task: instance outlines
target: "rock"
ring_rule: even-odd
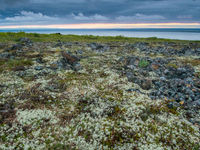
[[[200,98],[199,100],[195,100],[197,101],[192,102],[193,107],[195,107],[200,108]]]
[[[131,57],[127,58],[127,64],[125,65],[130,66],[138,66],[140,59],[137,57]]]
[[[180,104],[176,102],[169,102],[167,105],[168,108],[171,109],[177,109],[175,108],[180,107]]]
[[[49,70],[44,70],[46,69],[42,70],[36,75],[36,77],[41,76],[47,76],[45,75],[49,74]]]
[[[29,38],[25,37],[23,37],[19,39],[19,42],[27,44],[29,43],[33,43],[32,42]]]
[[[25,77],[27,75],[26,71],[18,71],[17,74],[17,76],[21,77]]]
[[[186,112],[186,116],[189,118],[194,118],[196,114],[194,111],[190,110],[189,110]]]
[[[68,70],[72,69],[76,71],[81,70],[82,68],[82,67],[79,62],[80,60],[79,58],[73,55],[69,52],[62,52],[61,55],[62,53],[62,58],[56,62],[55,62],[50,65],[50,69],[56,70],[57,69],[63,69]]]
[[[92,43],[87,45],[93,49],[93,50],[97,49],[98,45],[97,43]]]
[[[57,35],[63,35],[60,33],[54,33]]]
[[[20,43],[12,45],[12,47],[7,50],[18,50],[22,48],[23,47],[22,44],[18,44]]]
[[[87,45],[91,48],[91,49],[96,51],[99,52],[104,52],[109,50],[110,48],[106,45],[104,45],[96,43],[91,43]]]
[[[81,50],[77,50],[76,52],[77,56],[79,54],[83,54],[83,51]]]
[[[68,63],[66,61],[63,57],[62,59],[56,62],[55,63],[59,69],[61,69],[70,70],[72,65],[71,65]]]
[[[165,75],[168,75],[169,74],[169,70],[167,69],[165,69],[164,72]]]
[[[187,52],[186,50],[184,54],[187,56],[189,55],[189,56],[193,54],[193,52],[189,50],[187,50]]]
[[[72,69],[76,71],[78,71],[82,69],[82,65],[81,67],[80,63],[75,63],[77,64],[74,64]]]
[[[23,66],[18,66],[14,68],[13,67],[13,71],[25,71],[27,69]]]
[[[143,70],[138,70],[137,72],[141,75],[145,77],[147,77],[149,75],[147,71]]]
[[[137,89],[132,88],[125,91],[130,92],[138,92],[142,94],[145,94],[142,92],[138,89]]]
[[[0,56],[1,59],[9,59],[11,56],[11,54],[7,52],[3,52],[5,53],[1,53]]]
[[[166,78],[164,77],[160,77],[161,82],[162,81],[166,81]]]
[[[152,81],[150,80],[143,80],[141,84],[140,85],[142,89],[146,90],[150,90],[152,87]]]
[[[38,70],[43,70],[45,68],[42,66],[37,66],[33,69],[40,71]]]
[[[45,62],[42,57],[38,57],[37,59],[36,57],[36,61],[41,64],[44,63],[45,63]]]
[[[7,45],[8,44],[2,43],[0,43],[0,49],[4,49]]]
[[[194,86],[195,86],[200,89],[200,80],[196,80],[198,79],[194,80]]]
[[[54,47],[62,47],[63,43],[60,41],[57,43],[56,43]]]
[[[126,72],[126,77],[127,77],[129,82],[134,82],[135,81],[135,77],[134,77],[132,72]]]
[[[191,45],[193,46],[185,45],[177,45],[181,48],[178,50],[174,48],[175,46],[176,48],[177,44],[165,43],[161,43],[157,46],[152,47],[148,44],[146,44],[141,42],[139,43],[131,44],[127,45],[127,48],[130,49],[136,48],[140,50],[142,52],[148,55],[151,54],[160,54],[168,56],[174,55],[181,56],[188,56],[195,55],[199,56],[200,53],[197,51],[198,47],[199,46]]]

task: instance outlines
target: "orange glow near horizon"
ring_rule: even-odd
[[[49,28],[66,29],[104,29],[121,28],[157,28],[200,28],[200,23],[147,23],[129,24],[125,24],[103,23],[87,23],[83,24],[66,24],[48,25],[18,25],[4,26],[0,26],[0,29],[10,29],[27,28]]]

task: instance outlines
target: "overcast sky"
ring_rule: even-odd
[[[87,23],[169,23],[173,22],[186,23],[200,23],[200,0],[0,0],[0,26],[17,25],[35,25],[64,24]]]

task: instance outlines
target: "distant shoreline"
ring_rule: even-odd
[[[99,31],[97,30],[101,31],[105,30],[106,31],[110,30],[111,31],[148,31],[146,32],[150,31],[167,32],[171,31],[176,32],[196,32],[200,33],[200,28],[116,28],[108,29],[110,28],[101,29],[103,28],[89,29],[82,28],[78,29],[67,29],[51,28],[12,28],[14,29],[10,28],[0,28],[0,32],[11,31],[33,31],[48,30],[48,31],[52,30],[56,30],[59,31],[57,30],[64,31],[62,30],[71,31],[77,31],[75,30],[80,31],[80,30],[91,31]]]
[[[200,43],[200,32],[199,35],[199,40],[190,40],[192,39],[187,40],[177,39],[163,38],[159,38],[155,36],[145,37],[133,37],[121,35],[101,35],[81,34],[65,34],[58,32],[47,33],[25,32],[1,32],[1,29],[0,32],[0,42],[11,42],[11,41],[15,42],[21,37],[27,37],[34,41],[39,42],[50,42],[63,41],[63,42],[67,41],[90,42],[109,42],[113,41],[124,42],[187,42],[185,43],[191,42],[195,42]]]
[[[196,40],[200,41],[200,29],[189,28],[185,29],[181,28],[177,29],[178,28],[166,28],[162,29],[158,28],[157,29],[149,28],[143,28],[139,29],[0,29],[0,32],[19,32],[34,33],[49,34],[56,33],[60,33],[64,35],[84,35],[103,36],[122,36],[126,37],[143,38],[148,38],[153,37],[165,39],[170,39],[185,40],[189,40],[196,41]]]

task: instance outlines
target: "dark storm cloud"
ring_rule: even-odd
[[[19,22],[24,23],[24,22],[30,24],[35,23],[44,24],[52,23],[53,19],[54,23],[74,23],[97,22],[113,22],[126,23],[149,22],[200,22],[200,0],[0,0],[0,24],[19,24]]]

